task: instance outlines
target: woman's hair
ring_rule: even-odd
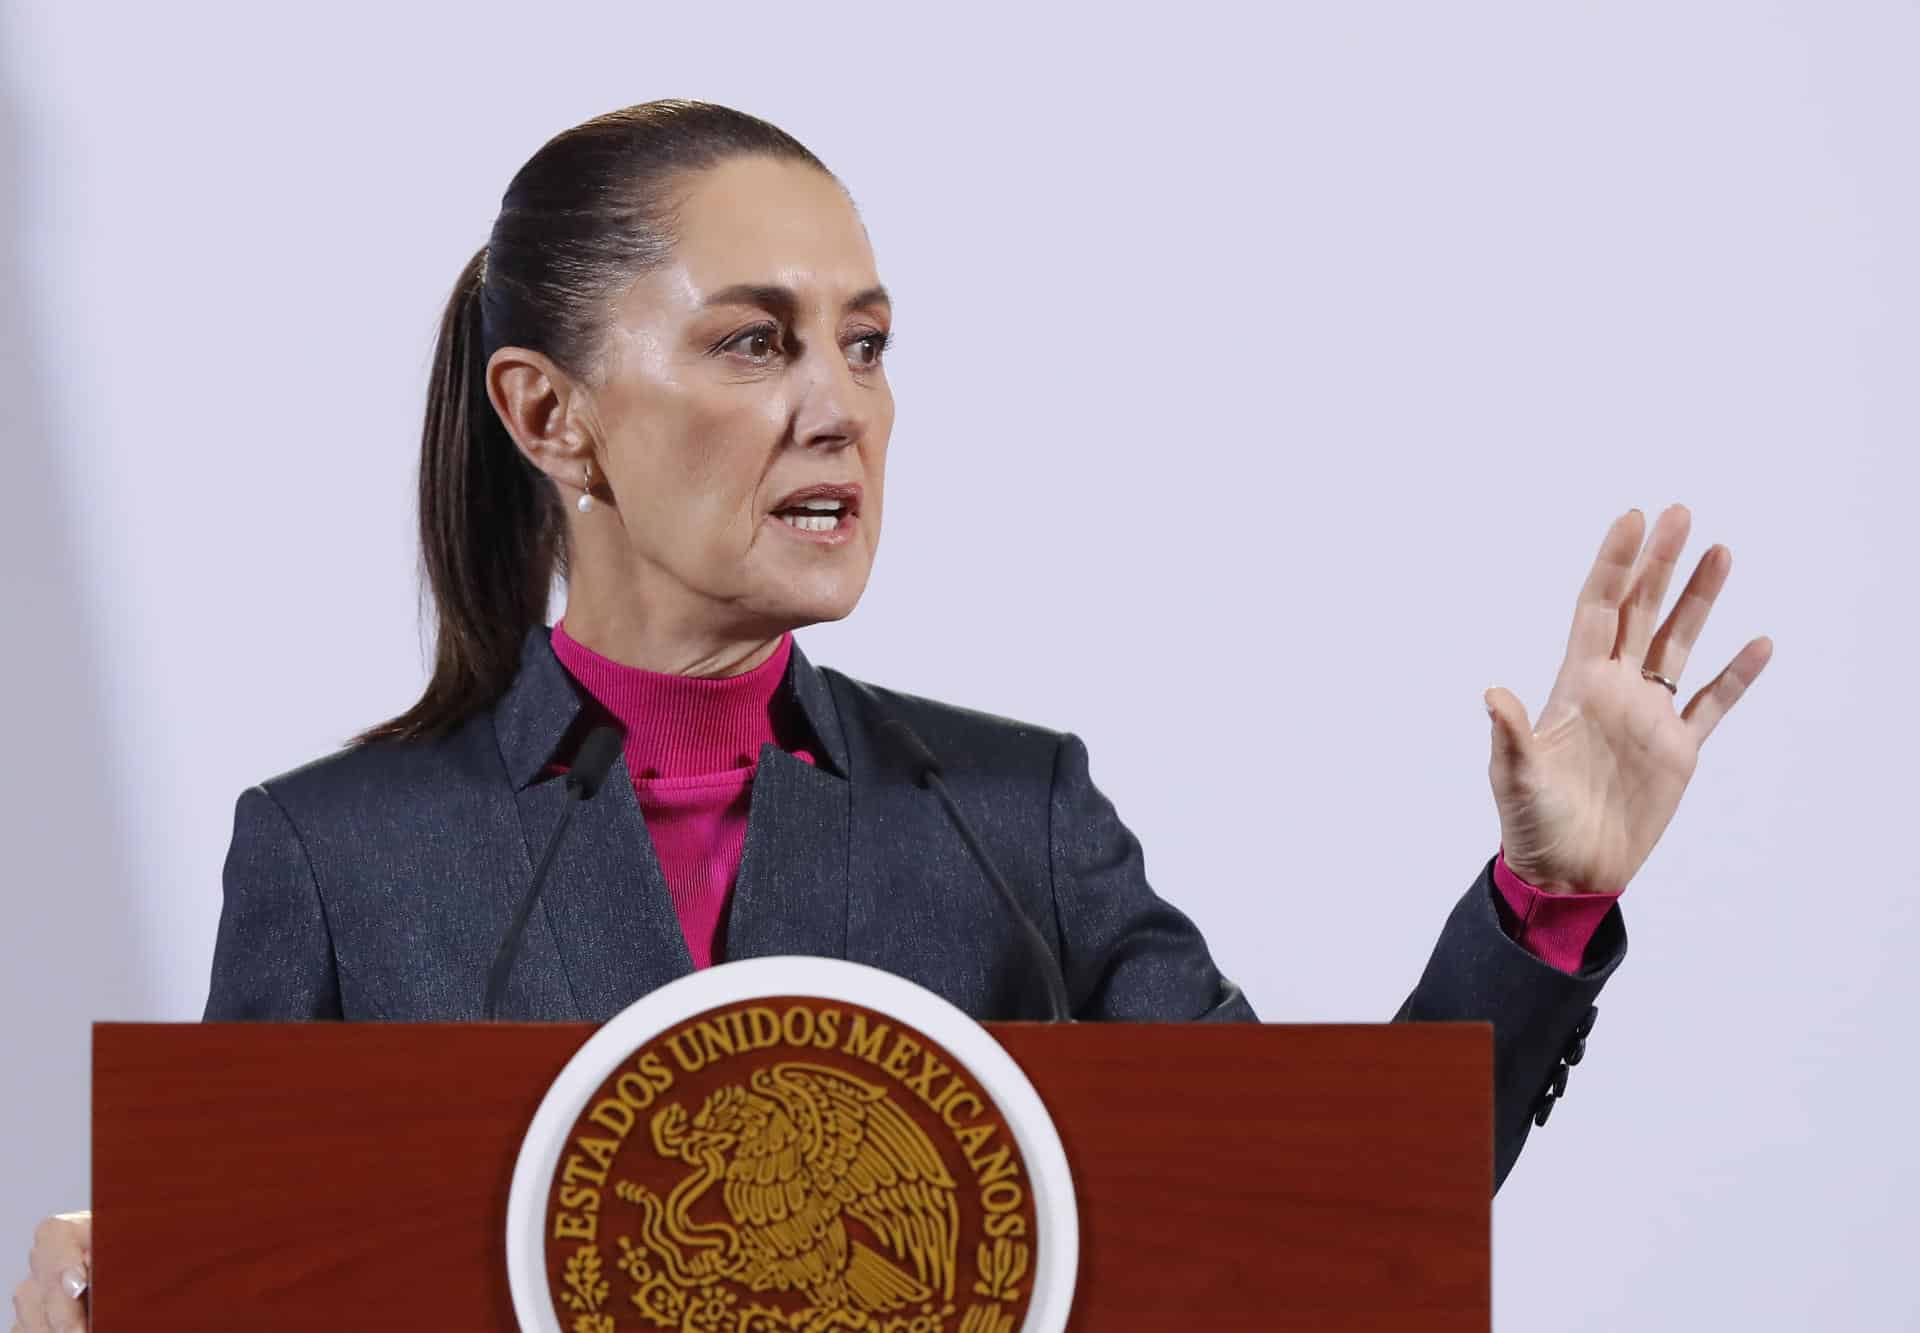
[[[526,632],[545,623],[553,580],[569,568],[564,508],[556,486],[523,456],[487,398],[487,359],[502,345],[538,350],[571,375],[590,381],[600,359],[614,301],[637,277],[668,262],[675,239],[676,191],[686,176],[737,157],[759,155],[825,167],[805,146],[764,120],[720,105],[674,99],[649,102],[594,118],[551,139],[519,170],[508,186],[487,243],[463,268],[440,322],[426,406],[419,471],[419,518],[423,565],[437,620],[435,668],[423,695],[408,711],[357,736],[353,742],[439,738],[500,698],[516,673]]]

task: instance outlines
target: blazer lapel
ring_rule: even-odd
[[[580,804],[554,858],[542,902],[571,989],[585,1021],[603,1022],[655,988],[692,971],[693,963],[622,755],[615,763],[595,798]],[[538,857],[567,803],[563,779],[557,777],[529,786],[518,797],[530,857]]]
[[[810,955],[846,958],[851,803],[849,782],[769,744],[763,745],[751,791],[749,823],[725,931],[725,960],[771,955]]]
[[[850,760],[842,720],[825,677],[794,640],[783,686],[786,701],[797,708],[813,738],[816,762],[812,765],[773,745],[763,745],[750,800],[749,823],[731,902],[723,957],[730,960],[772,955],[848,956],[852,803]]]
[[[616,761],[595,798],[581,803],[558,849],[528,935],[533,936],[543,924],[552,941],[579,1020],[602,1022],[651,990],[692,970],[692,961],[622,756]],[[552,652],[549,629],[537,625],[524,638],[520,668],[494,716],[500,751],[514,792],[526,857],[521,874],[528,877],[567,804],[564,778],[545,776],[545,768],[589,720],[580,692]],[[533,961],[523,954],[521,968]],[[523,877],[513,896],[526,886]]]
[[[812,765],[772,745],[763,745],[750,797],[748,826],[725,929],[724,960],[786,953],[846,957],[852,807],[846,742],[830,688],[794,642],[783,688],[804,717],[821,753]],[[550,932],[581,1021],[603,1021],[652,990],[693,970],[693,962],[622,755],[593,800],[582,803],[556,854],[530,935],[542,919]],[[547,765],[588,720],[580,693],[553,653],[545,626],[528,632],[517,678],[495,714],[501,753],[515,790],[530,872],[565,805],[564,779],[543,776]]]

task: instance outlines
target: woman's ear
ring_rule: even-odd
[[[551,479],[577,489],[585,466],[593,457],[588,439],[582,431],[580,419],[585,403],[580,387],[545,355],[525,348],[503,346],[490,357],[486,373],[487,396],[515,444],[529,461]]]

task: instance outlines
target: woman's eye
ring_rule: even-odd
[[[773,353],[775,342],[778,336],[778,329],[771,325],[760,325],[742,332],[722,345],[722,350],[739,349],[752,360],[762,360]]]
[[[857,364],[862,368],[869,368],[879,363],[891,339],[888,332],[875,332],[860,337],[850,344],[853,349]]]

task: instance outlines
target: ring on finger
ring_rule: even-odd
[[[1671,695],[1677,695],[1677,683],[1663,675],[1644,667],[1640,670],[1643,678],[1656,682],[1665,687]]]

